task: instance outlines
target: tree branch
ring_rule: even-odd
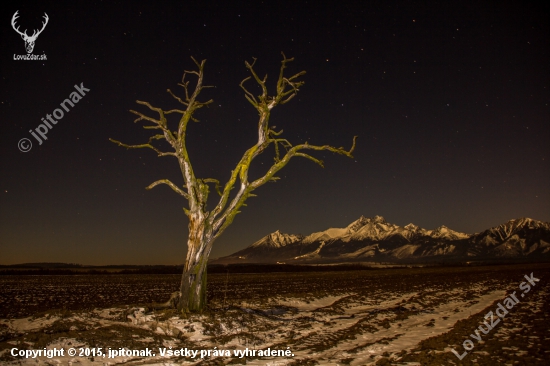
[[[273,175],[288,163],[289,159],[301,150],[306,148],[307,144],[294,147],[287,139],[277,138],[282,132],[275,132],[275,127],[269,129],[270,110],[279,104],[285,104],[295,96],[304,82],[296,80],[305,74],[304,70],[288,78],[284,77],[284,70],[289,62],[293,62],[293,58],[288,59],[284,52],[276,87],[276,95],[269,97],[266,84],[267,74],[262,80],[254,69],[256,58],[250,63],[245,60],[245,65],[251,75],[241,81],[240,86],[243,90],[246,98],[258,111],[260,115],[258,126],[258,142],[244,153],[235,170],[233,170],[230,178],[226,184],[220,200],[217,205],[211,213],[210,217],[214,220],[213,225],[216,235],[220,235],[231,222],[246,199],[251,196],[251,191],[268,181],[272,181],[276,179]],[[261,154],[272,142],[275,146],[275,164],[268,172],[265,177],[265,181],[255,181],[256,185],[248,183],[248,171],[254,158]],[[245,87],[244,83],[253,78],[262,90],[262,94],[257,97]],[[231,191],[237,183],[238,178],[240,182],[240,189],[229,204],[229,196]],[[321,161],[307,154],[299,153],[299,156],[305,157],[321,165]],[[336,153],[344,154],[345,150],[339,150],[329,146],[319,147],[319,149],[328,150],[333,149]],[[281,159],[279,148],[280,143],[286,150],[285,156]]]
[[[278,104],[284,104],[291,100],[297,93],[299,89],[305,82],[301,81],[297,82],[293,81],[307,72],[302,71],[294,75],[289,78],[284,78],[284,69],[287,67],[286,64],[295,60],[292,58],[288,59],[282,51],[283,58],[277,83],[277,95],[275,99],[275,103],[273,107]],[[285,90],[287,85],[292,89],[289,90]],[[284,99],[287,96],[288,94],[288,98]]]
[[[167,89],[167,92],[175,99],[182,104],[186,106],[190,105],[174,94],[173,93],[170,89]],[[187,84],[185,84],[184,88],[187,88]],[[187,96],[187,93],[186,94]]]
[[[298,152],[293,155],[296,156],[303,157],[313,161],[314,162],[324,168],[324,163],[323,161],[312,156],[308,154]]]
[[[169,180],[167,179],[161,179],[163,180],[158,180],[152,183],[148,186],[147,185],[146,189],[149,190],[157,186],[157,185],[164,184],[168,185],[170,188],[180,195],[187,199],[189,199],[189,195]]]
[[[267,79],[267,75],[262,79],[260,79],[258,75],[256,73],[253,68],[257,60],[256,58],[253,58],[254,61],[251,63],[245,61],[245,65],[249,70],[251,73],[253,77],[260,86],[262,90],[262,94],[259,96],[260,100],[260,103],[265,102],[268,95],[267,88],[265,83]]]
[[[164,156],[173,156],[177,157],[176,153],[170,152],[163,152],[158,149],[149,143],[146,144],[132,145],[125,144],[119,141],[109,138],[110,141],[122,147],[129,149],[145,148],[149,148],[153,150],[157,153],[159,157]]]
[[[239,85],[244,91],[245,93],[245,98],[256,108],[258,108],[258,102],[255,97],[252,93],[248,91],[244,85],[245,82],[251,79],[251,77],[246,77],[248,78],[243,79]]]
[[[251,190],[255,189],[270,181],[272,177],[288,163],[293,156],[299,156],[307,158],[322,166],[323,166],[323,162],[320,160],[313,157],[308,154],[301,153],[300,150],[314,150],[318,151],[325,150],[329,151],[352,158],[354,158],[352,154],[355,148],[357,136],[354,136],[352,145],[349,151],[341,147],[337,148],[328,145],[318,146],[314,145],[310,145],[306,143],[292,147],[281,160],[272,166],[264,176],[256,180],[250,184]]]
[[[220,181],[216,179],[210,178],[206,178],[208,179],[203,179],[203,182],[206,183],[215,183],[215,188],[217,192],[221,197],[222,195],[222,193],[220,189],[221,188],[220,183]]]
[[[141,120],[146,120],[155,124],[160,125],[161,125],[162,122],[153,118],[147,116],[140,112],[138,112],[134,110],[130,110],[130,112],[139,116],[139,118],[135,119],[134,122],[135,123]]]

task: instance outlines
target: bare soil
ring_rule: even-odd
[[[19,365],[74,364],[87,365],[122,364],[157,365],[213,365],[236,364],[261,365],[516,365],[550,365],[550,264],[523,264],[477,267],[382,269],[369,271],[208,275],[209,308],[205,313],[183,318],[171,310],[155,311],[149,305],[154,302],[164,302],[179,285],[180,275],[83,275],[61,276],[0,276],[0,363]],[[155,349],[156,357],[68,357],[27,359],[11,356],[10,349],[41,349],[45,348],[100,347],[104,349]],[[252,349],[291,349],[294,357],[161,357],[158,348],[173,348],[233,350]],[[483,323],[485,314],[496,309],[514,291],[520,300],[498,324],[478,341],[470,336]],[[540,280],[523,298],[518,285],[531,273]],[[460,360],[451,350],[464,354],[463,341],[472,340],[473,348]]]

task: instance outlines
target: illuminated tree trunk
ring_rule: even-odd
[[[186,260],[182,276],[180,288],[180,296],[177,303],[177,308],[180,313],[201,312],[205,309],[206,305],[207,273],[207,263],[212,246],[213,240],[212,234],[210,230],[205,230],[207,225],[206,221],[195,221],[190,219],[189,229],[188,248]]]

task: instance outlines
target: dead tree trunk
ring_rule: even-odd
[[[203,86],[205,59],[200,63],[193,59],[198,71],[185,71],[180,85],[184,90],[184,97],[178,97],[168,88],[168,93],[186,108],[166,110],[152,106],[149,102],[138,101],[136,102],[159,114],[158,120],[137,111],[131,110],[138,118],[133,122],[144,121],[148,124],[143,128],[158,131],[146,144],[130,145],[111,139],[117,145],[131,149],[138,148],[148,148],[154,150],[160,157],[169,156],[177,158],[183,178],[183,185],[177,185],[167,179],[160,179],[147,186],[147,190],[161,184],[165,184],[187,201],[189,208],[184,210],[189,219],[189,227],[188,250],[179,293],[169,302],[175,304],[181,313],[198,312],[204,310],[206,303],[206,268],[213,242],[232,222],[247,199],[254,196],[253,191],[268,182],[279,180],[276,174],[295,156],[306,158],[322,166],[324,162],[303,151],[308,150],[320,151],[324,150],[351,157],[355,146],[356,136],[350,150],[346,150],[342,147],[336,148],[329,145],[311,145],[307,142],[296,145],[291,144],[287,139],[279,137],[283,131],[276,131],[274,126],[269,125],[270,112],[275,107],[286,103],[296,96],[304,82],[296,80],[306,73],[303,71],[286,78],[283,71],[293,59],[288,59],[284,54],[276,85],[276,93],[269,96],[266,83],[267,75],[261,79],[254,69],[255,62],[245,64],[251,75],[243,80],[240,84],[246,98],[259,113],[258,130],[258,141],[244,153],[222,190],[218,180],[211,178],[202,179],[195,176],[186,146],[187,130],[190,121],[199,122],[193,115],[197,110],[210,104],[213,100],[202,102],[197,100],[201,91],[209,86]],[[249,181],[248,173],[252,161],[269,147],[274,147],[275,161],[263,176],[253,181]],[[207,207],[209,188],[208,184],[215,184],[216,190],[220,197],[218,203],[208,212]],[[261,95],[255,95],[243,85],[250,80],[255,81],[261,91]],[[163,139],[172,147],[173,151],[160,151],[152,142]],[[181,115],[176,129],[169,128],[167,116],[171,114]],[[197,76],[197,82],[193,91],[189,87],[189,82],[184,79],[189,74]],[[235,192],[231,193],[234,188],[238,188]]]
[[[182,276],[180,287],[180,297],[177,304],[177,308],[180,313],[201,312],[205,309],[206,304],[207,274],[207,263],[214,239],[211,230],[208,230],[208,222],[204,220],[190,218],[187,256]]]

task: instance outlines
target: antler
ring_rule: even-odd
[[[28,37],[26,34],[26,29],[24,33],[23,34],[20,30],[19,32],[19,27],[16,28],[16,20],[18,16],[18,9],[14,14],[11,21],[11,24],[14,30],[18,33],[23,37],[23,36],[27,36]]]
[[[44,30],[49,20],[49,18],[45,12],[45,15],[43,17],[45,18],[45,22],[42,22],[43,25],[41,30],[39,31],[35,30],[33,34],[30,38],[37,38],[40,33]]]
[[[49,20],[49,18],[46,12],[44,16],[46,22],[42,22],[42,29],[40,30],[34,30],[33,34],[32,36],[28,36],[26,32],[26,30],[23,32],[19,31],[19,27],[16,28],[16,20],[18,17],[18,11],[16,11],[13,16],[12,19],[11,23],[14,30],[21,35],[25,39],[33,40],[37,38],[40,33],[44,30]]]

